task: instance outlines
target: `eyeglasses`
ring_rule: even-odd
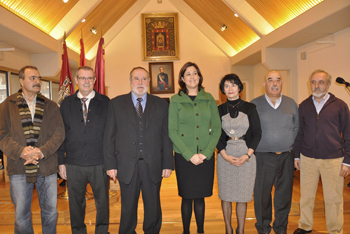
[[[36,79],[41,80],[42,77],[40,76],[30,76],[29,79],[30,81],[34,81]]]
[[[79,80],[83,80],[84,81],[88,80],[90,82],[94,80],[94,77],[78,77]]]

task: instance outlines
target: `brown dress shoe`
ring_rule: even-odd
[[[293,234],[303,234],[310,233],[313,231],[311,230],[307,231],[303,229],[299,228],[295,230]]]

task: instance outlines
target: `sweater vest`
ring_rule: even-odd
[[[137,158],[139,159],[143,158],[147,163],[147,157],[145,147],[146,142],[145,135],[146,121],[146,117],[145,113],[143,113],[141,118],[140,118],[135,110],[134,112],[137,126],[136,127],[137,134],[136,153]]]

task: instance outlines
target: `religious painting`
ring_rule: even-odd
[[[174,77],[173,62],[155,62],[153,63],[149,63],[150,85],[150,93],[153,94],[159,94],[174,93]]]
[[[143,56],[143,60],[150,60],[154,61],[165,60],[172,60],[179,59],[178,24],[178,13],[156,13],[154,14],[142,14],[142,36]]]

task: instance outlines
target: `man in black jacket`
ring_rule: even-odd
[[[154,234],[159,233],[161,226],[162,220],[160,199],[159,195],[162,177],[169,177],[173,168],[173,148],[168,132],[168,104],[160,98],[147,93],[150,79],[147,71],[141,67],[135,67],[130,74],[130,81],[132,92],[112,99],[109,106],[104,138],[104,150],[105,168],[109,176],[115,180],[117,177],[120,183],[121,199],[121,218],[119,232],[121,234],[134,234],[137,223],[137,209],[139,196],[141,189],[144,205],[144,220],[143,229],[145,234]]]
[[[109,187],[109,179],[104,169],[104,162],[102,145],[109,101],[108,97],[97,92],[93,88],[96,79],[92,68],[84,66],[79,68],[75,80],[79,88],[74,95],[68,96],[62,103],[60,109],[65,126],[66,138],[59,151],[59,164],[60,176],[68,181],[69,202],[70,210],[71,229],[73,234],[87,234],[86,227],[84,222],[85,214],[85,196],[87,183],[89,182],[92,188],[95,200],[96,208],[96,222],[95,233],[104,234],[108,233],[109,219],[109,199],[108,195]]]

